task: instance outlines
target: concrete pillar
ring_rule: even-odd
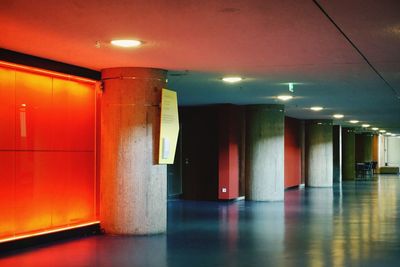
[[[247,107],[246,122],[246,199],[258,201],[280,201],[284,199],[284,105],[251,105]]]
[[[342,128],[340,125],[336,125],[334,126],[333,127],[333,182],[336,183],[340,183],[342,180],[342,136],[341,131],[342,133]]]
[[[166,165],[157,165],[159,129],[161,90],[165,86],[166,78],[166,71],[157,69],[143,68],[112,68],[101,71],[104,83],[101,112],[101,141],[100,196],[100,215],[101,225],[108,234],[146,234],[161,233],[166,231],[166,203],[167,183]]]
[[[307,178],[306,185],[313,187],[332,187],[333,183],[333,149],[332,140],[333,142],[332,133],[333,129],[331,120],[311,120],[306,122],[306,168]]]
[[[371,162],[373,159],[373,152],[372,154],[373,148],[373,135],[372,133],[364,132],[365,133],[360,133],[356,134],[356,162]]]
[[[300,135],[301,153],[301,185],[305,186],[306,176],[306,157],[305,150],[306,152],[305,137],[306,137],[305,130],[305,120],[301,120],[301,131]]]
[[[342,166],[343,166],[342,170],[342,174],[343,180],[355,180],[355,135],[354,128],[343,128],[342,133]]]

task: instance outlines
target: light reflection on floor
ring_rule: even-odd
[[[285,192],[285,202],[214,202],[170,201],[168,205],[168,234],[144,237],[129,237],[99,236],[59,243],[18,253],[0,259],[0,266],[168,266],[172,267],[219,266],[308,266],[312,267],[329,266],[400,266],[400,217],[399,212],[400,177],[385,175],[374,181],[345,182],[342,187],[336,185],[333,189],[321,188],[313,188],[290,190]]]

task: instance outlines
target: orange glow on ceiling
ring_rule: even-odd
[[[50,76],[69,80],[87,83],[94,84],[98,81],[95,80],[84,78],[72,75],[65,74],[53,71],[27,66],[8,62],[0,60],[0,66],[2,66],[19,70],[22,70],[35,73],[42,74]]]

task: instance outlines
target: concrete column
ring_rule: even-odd
[[[101,225],[108,234],[146,234],[161,233],[166,231],[166,203],[167,183],[166,165],[157,165],[159,129],[161,90],[165,86],[166,78],[166,71],[157,69],[143,68],[112,68],[101,71],[104,83],[101,112],[100,204],[100,213]]]
[[[336,125],[334,126],[333,127],[333,182],[336,183],[340,183],[342,180],[342,136],[341,131],[342,133],[342,128],[340,125]]]
[[[307,178],[306,185],[313,187],[332,187],[333,183],[333,148],[332,141],[333,143],[332,133],[333,129],[331,120],[311,120],[306,122],[306,170]]]
[[[246,157],[246,198],[249,200],[262,201],[280,201],[284,199],[284,105],[251,105],[247,107],[246,120]]]
[[[342,174],[343,180],[355,180],[355,135],[354,128],[343,128],[342,133],[342,166],[343,166],[342,170]]]
[[[306,177],[306,157],[305,150],[306,152],[305,137],[305,120],[301,120],[301,132],[300,136],[301,152],[301,185],[305,185]]]
[[[366,132],[362,133],[356,134],[356,162],[371,162],[373,159],[373,152],[372,154],[373,146],[373,134],[371,133]]]

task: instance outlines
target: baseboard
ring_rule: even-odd
[[[0,257],[14,252],[22,249],[44,245],[48,243],[59,241],[67,240],[67,239],[83,237],[100,234],[101,233],[100,226],[100,222],[91,224],[76,228],[69,229],[57,231],[49,233],[35,235],[17,239],[13,240],[13,239],[0,243]]]

